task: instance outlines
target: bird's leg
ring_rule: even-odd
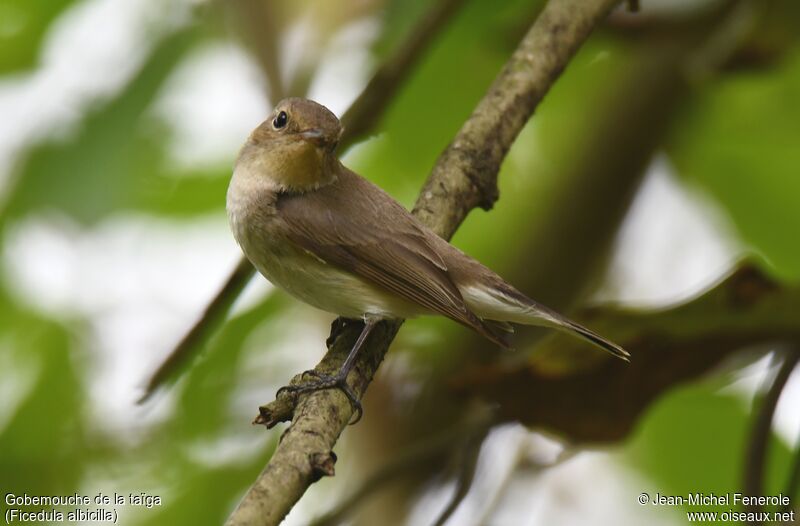
[[[317,377],[315,381],[285,386],[278,390],[276,397],[283,392],[298,394],[332,388],[339,388],[348,399],[356,414],[356,418],[351,424],[357,423],[364,412],[360,402],[352,389],[347,383],[349,373],[354,365],[360,349],[368,336],[380,319],[371,317],[365,317],[364,327],[337,374],[330,375],[312,370],[306,371],[303,375],[307,374]]]

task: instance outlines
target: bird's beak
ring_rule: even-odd
[[[304,131],[300,133],[301,138],[309,142],[311,142],[319,146],[324,146],[328,141],[328,139],[322,130],[314,128]]]
[[[326,134],[323,130],[317,128],[313,128],[308,130],[304,131],[299,134],[302,139],[311,143],[319,147],[334,149],[337,144],[341,133],[334,137]]]

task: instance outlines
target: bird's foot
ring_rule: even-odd
[[[302,376],[308,375],[316,378],[317,380],[288,385],[280,388],[276,394],[276,398],[283,392],[295,395],[326,389],[337,388],[346,396],[355,414],[355,419],[350,422],[350,426],[356,424],[361,418],[363,414],[363,408],[355,393],[347,383],[345,376],[339,374],[335,375],[330,375],[313,370],[303,372]]]

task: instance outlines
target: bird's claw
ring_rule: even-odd
[[[363,415],[363,408],[355,393],[347,383],[346,378],[339,375],[330,375],[313,370],[309,370],[302,373],[301,377],[308,375],[315,377],[318,380],[283,386],[276,393],[276,398],[285,393],[296,395],[325,389],[338,388],[347,398],[355,414],[355,418],[348,425],[354,425],[359,421]]]

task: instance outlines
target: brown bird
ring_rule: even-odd
[[[292,98],[280,101],[270,118],[253,131],[239,154],[227,194],[227,208],[231,229],[244,254],[269,281],[306,303],[346,318],[365,320],[364,328],[339,373],[287,388],[296,393],[339,386],[359,411],[360,405],[345,381],[361,345],[377,322],[387,318],[410,318],[427,314],[442,314],[472,329],[498,345],[508,348],[507,335],[513,331],[510,323],[552,327],[581,337],[627,362],[629,354],[619,346],[525,296],[481,263],[472,259],[427,228],[383,190],[343,166],[334,153],[343,129],[337,117],[324,106],[309,100]]]

